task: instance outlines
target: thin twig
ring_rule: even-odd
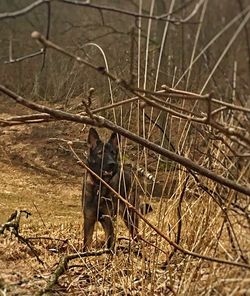
[[[91,8],[96,9],[99,11],[109,11],[125,15],[128,15],[132,17],[139,18],[150,19],[159,21],[170,22],[177,24],[182,23],[193,23],[189,21],[197,12],[199,7],[196,5],[194,10],[192,10],[190,14],[184,19],[173,17],[172,16],[173,13],[164,14],[158,16],[145,14],[141,14],[127,10],[117,8],[110,6],[101,5],[92,3],[89,1],[84,1],[86,2],[75,0],[56,0],[59,2],[67,4],[74,5]],[[12,12],[0,13],[0,20],[11,18],[16,18],[20,16],[24,15],[28,13],[34,9],[46,3],[52,2],[54,0],[38,0],[33,3],[27,6],[22,9]],[[195,24],[198,22],[192,22]],[[202,2],[204,0],[201,0],[201,4]]]
[[[8,64],[20,62],[27,59],[35,57],[39,55],[45,54],[44,53],[44,48],[43,48],[38,51],[34,52],[30,54],[28,54],[24,56],[13,59],[11,59],[8,61],[4,61],[4,64]]]
[[[182,223],[182,204],[184,196],[186,192],[187,187],[187,183],[190,175],[188,175],[185,180],[182,191],[180,197],[177,209],[177,211],[178,223],[177,221],[178,226],[176,238],[175,242],[179,245],[181,239]],[[177,250],[175,247],[169,256],[168,259],[164,264],[165,266],[168,265],[168,264],[170,260],[176,252]]]
[[[48,38],[49,40],[50,35],[51,19],[51,2],[47,2],[46,5],[47,3],[47,21],[46,36],[45,34],[47,40]],[[46,58],[47,48],[45,47],[42,49],[44,50],[43,53],[43,57],[41,69],[40,73],[41,72],[42,72],[45,66]]]

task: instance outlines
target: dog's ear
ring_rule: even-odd
[[[111,136],[108,142],[111,143],[114,148],[118,149],[118,145],[121,139],[120,135],[114,132],[111,134]]]
[[[91,149],[96,149],[94,148],[98,145],[97,144],[100,140],[99,136],[97,132],[94,128],[90,128],[88,136],[88,143]]]

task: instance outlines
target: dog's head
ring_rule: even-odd
[[[88,143],[90,148],[88,160],[88,164],[91,169],[92,170],[106,181],[108,181],[117,173],[118,169],[118,154],[119,150],[118,147],[119,135],[115,133],[112,133],[110,138],[107,143],[103,143],[100,138],[97,132],[94,128],[90,128],[88,138]]]

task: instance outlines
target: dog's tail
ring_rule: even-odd
[[[153,211],[153,209],[151,205],[147,203],[142,203],[140,206],[140,213],[144,215],[145,215]]]

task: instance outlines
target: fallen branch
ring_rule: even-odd
[[[23,213],[26,214],[27,219],[29,215],[31,215],[32,214],[25,210],[16,210],[16,211],[12,213],[10,217],[7,221],[7,222],[1,225],[0,228],[0,234],[3,234],[5,230],[9,230],[9,231],[16,236],[19,241],[27,245],[33,254],[37,259],[39,263],[44,264],[44,263],[39,257],[36,250],[34,248],[29,240],[30,239],[25,238],[21,235],[19,233],[20,222],[21,216]]]
[[[0,234],[3,234],[6,229],[9,230],[12,228],[16,230],[17,231],[19,230],[19,226],[22,212],[23,213],[25,213],[27,218],[30,215],[32,214],[25,210],[16,210],[16,211],[12,213],[10,217],[8,218],[7,222],[1,225],[0,228]]]
[[[52,291],[54,285],[57,283],[60,276],[63,275],[68,268],[68,264],[71,260],[78,259],[85,257],[99,256],[103,254],[111,254],[111,250],[107,249],[97,251],[93,252],[74,253],[63,257],[61,257],[61,258],[56,269],[55,270],[51,275],[48,280],[46,286],[37,293],[36,296],[41,296],[47,293]]]

